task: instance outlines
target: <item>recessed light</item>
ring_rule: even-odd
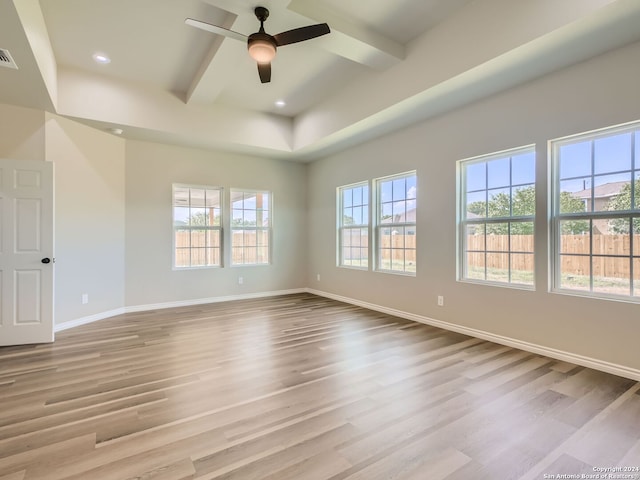
[[[100,53],[94,53],[92,57],[93,57],[94,61],[100,64],[107,64],[111,62],[110,58],[104,54]]]
[[[286,106],[286,102],[283,100],[277,100],[275,103],[276,106],[280,108]]]

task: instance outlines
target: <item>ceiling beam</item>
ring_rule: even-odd
[[[386,69],[404,60],[405,56],[405,47],[401,44],[390,39],[374,31],[365,25],[352,19],[344,18],[324,7],[318,2],[310,2],[306,0],[291,0],[287,9],[320,23],[328,23],[331,29],[331,34],[321,38],[321,45],[331,52],[361,64],[377,69]]]
[[[186,104],[201,103],[210,103],[214,101],[225,86],[225,76],[218,73],[223,69],[228,72],[229,68],[235,64],[227,58],[236,50],[227,46],[231,43],[236,42],[236,40],[226,38],[222,36],[204,32],[201,34],[209,34],[212,38],[211,45],[207,54],[200,66],[187,92],[186,99]],[[233,27],[238,17],[236,13],[230,13],[227,18],[220,26],[229,29]]]

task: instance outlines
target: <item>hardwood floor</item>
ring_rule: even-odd
[[[594,474],[594,467],[640,467],[640,383],[308,294],[130,314],[61,332],[53,345],[0,348],[0,480],[249,479],[354,479],[527,479],[560,478],[557,474]],[[616,472],[622,478],[640,478],[637,472]]]

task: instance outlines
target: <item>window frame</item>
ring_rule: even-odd
[[[229,188],[230,195],[229,206],[229,227],[230,235],[229,248],[230,254],[229,265],[234,268],[241,267],[257,267],[268,266],[273,263],[273,253],[272,249],[273,241],[273,193],[268,190],[237,188]],[[268,195],[268,206],[267,210],[269,225],[266,227],[259,227],[256,220],[256,226],[233,226],[234,215],[233,214],[234,194],[242,193],[244,203],[244,194],[264,194]],[[267,232],[266,236],[268,244],[267,247],[267,261],[259,263],[234,263],[234,232],[239,231],[246,231],[248,230],[256,230],[256,243],[260,231]],[[247,209],[243,208],[242,210],[252,210],[257,212],[259,208],[253,209]],[[259,245],[255,243],[256,257]],[[241,248],[245,249],[247,246],[243,244]]]
[[[456,165],[457,189],[457,281],[461,282],[527,290],[535,290],[536,286],[536,243],[535,239],[536,227],[536,213],[535,209],[537,192],[536,170],[537,160],[535,144],[531,144],[459,160]],[[487,170],[485,172],[485,187],[471,192],[486,192],[485,200],[487,209],[485,216],[474,219],[467,218],[467,166],[485,162]],[[529,215],[513,215],[513,190],[521,186],[525,188],[531,185],[534,189],[534,212]],[[531,252],[512,250],[512,227],[514,223],[532,223],[533,248]],[[534,154],[534,176],[532,182],[514,183],[513,172],[513,158],[518,155]],[[532,283],[513,282],[512,277],[512,258],[513,254],[531,255],[533,268],[532,273]],[[489,199],[489,191],[508,188],[510,201],[509,206],[509,215],[489,217],[488,213]],[[490,161],[509,159],[509,182],[507,186],[490,188],[488,170]],[[507,251],[494,251],[488,249],[486,227],[492,224],[507,224]],[[488,279],[487,266],[487,257],[490,253],[507,255],[508,260],[507,275],[507,281]],[[484,254],[484,278],[473,278],[468,275],[468,253]],[[468,227],[474,225],[482,226],[484,230],[484,249],[469,251],[468,246]]]
[[[172,270],[178,271],[217,268],[224,268],[224,262],[224,188],[219,186],[202,185],[178,183],[172,183],[171,211],[172,225]],[[195,226],[177,227],[175,214],[176,200],[176,189],[180,189],[189,188],[189,202],[188,207],[191,208],[191,190],[214,190],[218,192],[219,198],[219,225]],[[219,264],[177,266],[177,249],[176,234],[178,230],[187,230],[189,231],[196,230],[217,231],[219,240]],[[195,247],[189,246],[190,258],[191,260],[191,250]]]
[[[373,228],[374,272],[398,275],[413,277],[417,276],[418,260],[417,229],[417,190],[418,180],[417,169],[405,172],[377,178],[373,180],[374,199],[375,197],[374,208]],[[383,203],[390,203],[388,202],[382,202],[382,183],[402,179],[406,179],[410,177],[415,177],[416,189],[416,197],[407,199],[406,195],[402,201],[415,201],[416,219],[414,222],[400,222],[382,223],[382,219]],[[382,243],[381,236],[384,228],[413,228],[415,239],[416,237],[415,254],[415,271],[406,271],[406,255],[404,262],[404,270],[397,270],[382,268]],[[403,246],[402,250],[406,252],[407,248]],[[405,204],[405,216],[407,211]]]
[[[371,195],[371,188],[370,183],[368,180],[359,182],[337,187],[337,250],[336,261],[338,267],[352,269],[369,271],[371,264]],[[362,230],[366,229],[367,244],[366,251],[366,266],[345,264],[343,254],[343,234],[345,230]],[[355,224],[347,226],[344,225],[344,191],[351,190],[365,186],[367,190],[366,199],[363,192],[363,203],[357,206],[366,210],[367,223]]]
[[[640,180],[640,147],[637,143],[640,138],[640,120],[549,140],[548,145],[549,169],[549,248],[550,281],[549,291],[553,293],[566,294],[591,298],[640,303],[640,294],[634,294],[639,287],[633,283],[640,284],[640,280],[634,280],[634,259],[640,264],[640,248],[634,245],[634,222],[640,222],[640,193],[635,186]],[[595,201],[595,178],[611,175],[620,175],[629,172],[630,180],[630,208],[625,210],[596,210]],[[630,133],[630,170],[619,170],[596,173],[595,141],[626,133]],[[629,259],[629,294],[608,293],[603,291],[594,290],[594,278],[599,276],[594,274],[594,258],[608,258]],[[614,219],[629,219],[629,254],[620,255],[614,254],[594,253],[594,239],[598,234],[594,232],[594,222]],[[564,146],[590,141],[590,172],[588,176],[580,175],[573,177],[561,178],[560,170],[561,166],[560,149]],[[591,198],[585,201],[585,205],[591,204],[591,211],[564,213],[560,212],[560,195],[562,194],[561,181],[571,181],[588,177],[591,181]],[[567,254],[562,252],[562,230],[561,225],[563,221],[588,221],[589,253],[587,254]],[[589,290],[562,287],[562,256],[574,256],[587,257],[589,261]]]

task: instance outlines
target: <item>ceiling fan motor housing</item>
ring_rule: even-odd
[[[269,34],[262,32],[257,32],[252,34],[248,38],[247,46],[250,56],[259,63],[268,63],[275,57],[277,45],[275,39]]]

